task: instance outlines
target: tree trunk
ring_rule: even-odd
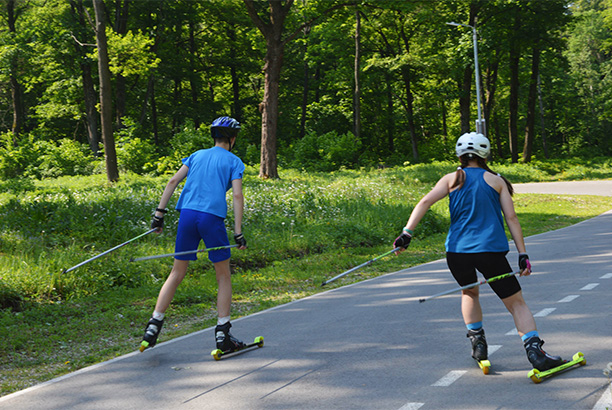
[[[546,132],[545,123],[545,114],[542,95],[541,88],[541,78],[538,72],[537,83],[537,88],[539,105],[540,117],[542,140],[543,149],[546,160],[549,158]]]
[[[265,77],[264,96],[260,108],[262,115],[262,131],[260,168],[259,177],[264,178],[278,178],[277,161],[277,134],[278,112],[278,98],[280,78],[280,73],[284,48],[282,43],[270,43],[269,41],[265,58]]]
[[[23,129],[25,121],[25,110],[23,100],[23,90],[19,81],[16,76],[19,71],[17,59],[13,57],[10,62],[10,72],[9,79],[11,91],[11,97],[13,113],[13,121],[11,130],[16,143],[18,137]],[[15,12],[15,0],[9,0],[6,2],[7,14],[7,23],[9,28],[9,32],[16,33],[16,22],[17,16]]]
[[[393,94],[391,86],[392,82],[391,77],[388,72],[385,72],[386,98],[387,96],[387,128],[387,134],[388,148],[390,153],[395,153],[394,142],[395,133],[394,120],[394,103]]]
[[[518,163],[518,111],[519,89],[519,73],[520,49],[519,40],[516,38],[510,38],[510,54],[509,58],[510,72],[510,85],[509,108],[509,137],[511,156],[511,163]],[[513,27],[513,33],[517,33],[520,28],[520,17],[517,11]]]
[[[116,112],[116,124],[118,128],[124,128],[123,119],[126,113],[126,80],[124,76],[118,73],[115,80]],[[127,24],[128,16],[129,0],[116,0],[116,11],[115,32],[120,35],[125,35],[127,32]]]
[[[354,135],[359,141],[360,137],[360,130],[361,126],[360,121],[360,100],[361,96],[360,83],[360,38],[361,22],[359,9],[357,9],[355,13],[356,22],[355,35],[355,47],[354,70],[354,79],[355,85],[353,98],[354,104]]]
[[[269,21],[264,22],[258,14],[253,0],[243,0],[249,15],[266,40],[266,53],[264,61],[264,69],[265,75],[263,100],[259,106],[262,117],[261,154],[259,178],[278,178],[277,159],[277,133],[280,74],[282,66],[285,43],[282,38],[285,19],[293,4],[293,0],[288,0],[284,2],[269,0]]]
[[[471,67],[469,66],[464,69],[462,81],[460,85],[461,87],[461,93],[459,99],[460,120],[461,126],[461,134],[467,133],[471,131],[472,127],[470,118],[471,92],[473,71]]]
[[[404,87],[406,95],[406,102],[404,106],[407,112],[408,127],[410,135],[413,158],[414,162],[419,161],[418,147],[415,127],[414,122],[414,115],[413,104],[414,98],[412,92],[411,84],[412,76],[411,69],[408,65],[404,65],[401,69],[401,73],[404,84]],[[406,55],[409,55],[410,51],[410,46],[409,39],[404,30],[403,25],[400,30],[400,34],[403,41]]]
[[[103,0],[94,0],[94,6],[96,25],[96,38],[98,53],[98,63],[100,82],[100,102],[101,114],[102,136],[104,144],[107,178],[110,182],[116,182],[119,178],[115,145],[112,127],[112,95],[106,34],[105,29],[106,25]]]
[[[86,113],[87,133],[89,146],[96,158],[99,154],[99,145],[98,122],[97,118],[98,114],[96,107],[97,103],[96,93],[95,91],[94,84],[91,73],[91,67],[88,62],[84,61],[80,64],[81,68],[83,88]]]
[[[230,57],[229,61],[230,75],[232,87],[232,107],[231,111],[232,117],[236,119],[240,122],[242,121],[242,111],[240,101],[240,78],[238,72],[238,65],[236,61],[237,54],[236,43],[236,30],[234,24],[227,27],[227,32],[229,40],[229,49]]]
[[[81,76],[82,82],[86,119],[87,139],[91,150],[96,158],[99,154],[99,144],[98,121],[97,100],[92,73],[91,65],[89,61],[91,59],[85,57],[86,53],[82,49],[84,45],[75,41],[75,49],[80,61]],[[70,0],[71,8],[75,20],[79,20],[78,21],[83,33],[87,27],[85,19],[85,13],[83,0]]]
[[[531,161],[533,141],[535,138],[535,124],[536,110],[537,90],[539,73],[540,57],[540,48],[536,40],[536,44],[532,50],[532,67],[530,80],[528,100],[527,105],[526,130],[522,162],[527,163]]]
[[[491,114],[494,105],[499,66],[499,50],[495,50],[495,55],[493,60],[489,66],[487,67],[485,79],[485,90],[483,116],[485,121],[485,125],[489,126]]]

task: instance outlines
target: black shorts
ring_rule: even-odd
[[[454,278],[460,286],[465,286],[474,283],[478,281],[476,270],[482,273],[486,280],[513,271],[507,260],[506,256],[507,252],[460,253],[447,252],[446,257],[448,266]],[[507,278],[489,283],[489,285],[498,296],[501,299],[511,296],[522,289],[515,275]]]

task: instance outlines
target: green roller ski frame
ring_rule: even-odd
[[[586,365],[586,360],[583,353],[579,352],[573,355],[572,360],[565,363],[557,367],[544,371],[540,371],[536,369],[532,369],[528,374],[528,377],[535,383],[541,383],[544,379],[553,375],[554,374],[565,371],[571,368],[576,365],[582,366]]]
[[[259,336],[255,338],[253,343],[248,344],[241,348],[237,350],[231,351],[223,351],[219,349],[216,349],[211,352],[211,354],[216,361],[221,360],[222,356],[239,352],[256,346],[260,348],[264,346],[264,340],[263,336]]]

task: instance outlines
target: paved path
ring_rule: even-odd
[[[557,194],[580,195],[612,196],[612,180],[601,180],[599,181],[577,181],[555,182],[535,183],[513,184],[517,193],[536,193]]]
[[[391,410],[464,409],[604,409],[612,404],[607,381],[602,371],[612,359],[610,344],[612,328],[612,215],[611,211],[592,219],[560,230],[527,238],[527,244],[534,267],[534,275],[520,279],[526,300],[534,313],[547,351],[569,358],[576,351],[584,351],[588,364],[537,385],[527,378],[529,364],[511,318],[487,286],[481,290],[492,369],[491,375],[484,376],[469,355],[469,345],[459,311],[459,296],[455,294],[422,303],[417,299],[456,287],[443,260],[436,261],[323,293],[234,321],[233,333],[242,338],[264,334],[265,347],[216,362],[209,355],[213,342],[212,328],[161,344],[143,353],[134,353],[90,367],[0,399],[0,409],[85,409],[387,409]],[[509,253],[510,260],[516,268],[517,253]]]

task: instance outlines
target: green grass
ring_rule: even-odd
[[[27,180],[3,181],[0,197],[0,338],[0,394],[5,395],[65,373],[136,350],[159,290],[171,266],[171,258],[129,263],[131,257],[173,252],[177,215],[169,212],[163,235],[152,234],[64,275],[61,271],[148,230],[151,212],[156,206],[167,178],[123,175],[121,181],[110,186],[102,175],[39,181]],[[234,292],[232,317],[243,316],[320,292],[323,281],[388,251],[415,204],[440,176],[456,167],[450,162],[376,170],[341,171],[321,174],[284,170],[280,180],[259,180],[254,169],[248,169],[244,182],[247,207],[243,228],[250,247],[246,251],[233,251],[232,261]],[[212,265],[202,255],[190,268],[170,307],[160,342],[214,325],[216,285]],[[556,195],[515,195],[515,205],[526,236],[564,227],[612,209],[612,198]],[[449,219],[445,200],[434,206],[420,225],[409,251],[398,257],[389,257],[330,284],[328,289],[444,257],[443,243]],[[535,166],[500,164],[491,166],[514,181],[573,179],[583,171],[584,161],[539,164]],[[612,177],[610,161],[588,165],[588,176]]]

